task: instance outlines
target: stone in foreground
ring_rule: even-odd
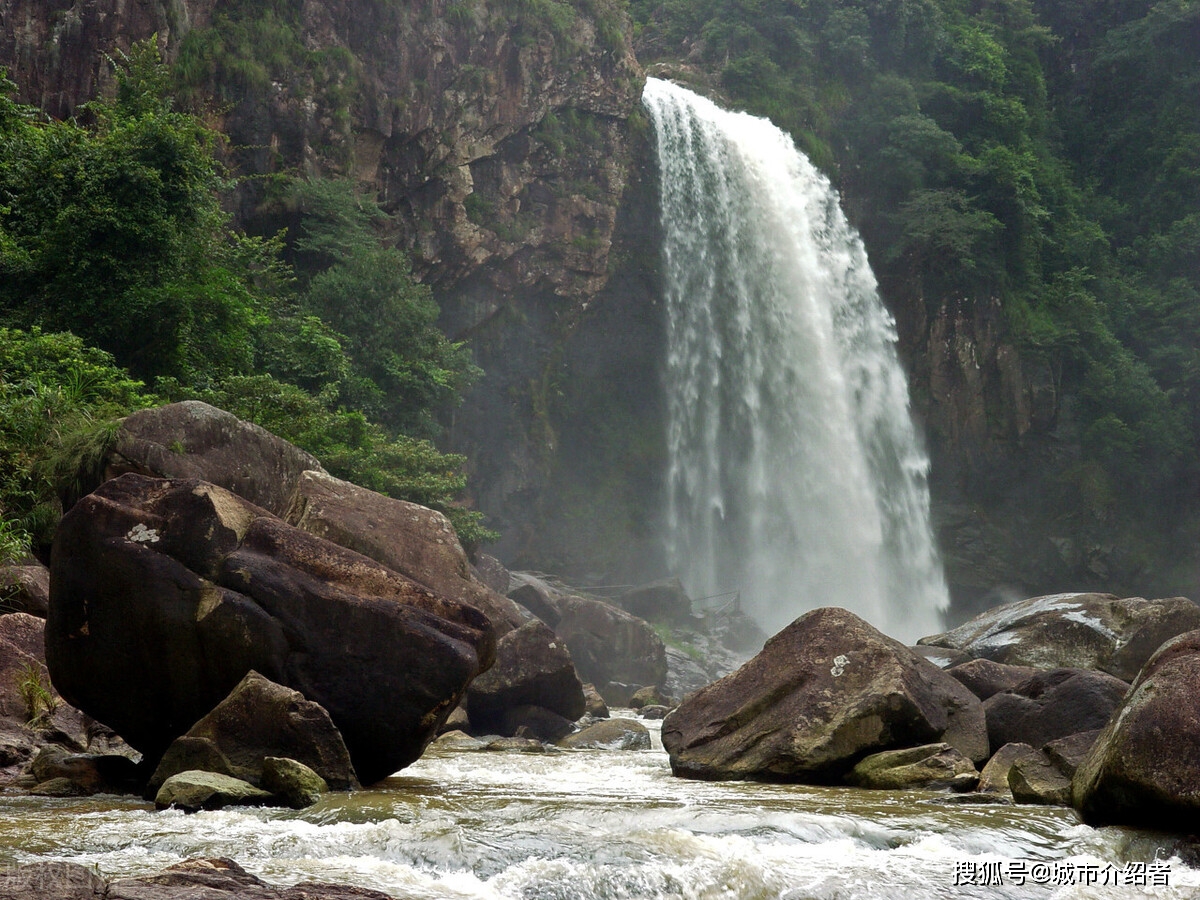
[[[174,807],[187,811],[214,810],[230,806],[250,806],[270,803],[273,799],[272,794],[242,780],[212,772],[190,770],[170,777],[162,784],[155,797],[155,804],[158,809]]]
[[[50,612],[46,626],[46,656],[54,684],[69,702],[115,730],[154,763],[177,738],[222,701],[251,669],[323,706],[342,735],[360,779],[370,784],[415,761],[461,698],[469,682],[494,660],[494,633],[487,617],[476,609],[438,595],[366,557],[300,531],[223,488],[196,480],[172,481],[127,474],[107,482],[75,505],[60,523],[53,550]]]
[[[1120,824],[1193,833],[1200,810],[1200,631],[1193,631],[1167,642],[1146,664],[1123,701],[1075,773],[1072,786],[1072,801],[1087,823],[1095,825]]]
[[[302,809],[313,805],[319,801],[321,796],[329,790],[329,785],[317,772],[302,763],[289,758],[267,757],[263,760],[261,786],[272,794],[277,801],[294,809]]]
[[[945,742],[974,763],[987,758],[988,748],[983,711],[979,700],[959,682],[846,610],[826,607],[804,615],[768,641],[760,653],[734,673],[686,698],[663,722],[662,739],[676,775],[707,779],[749,779],[837,784],[864,756],[882,751]]]
[[[863,788],[900,790],[913,789],[969,791],[975,787],[979,779],[979,774],[972,762],[946,743],[939,743],[904,749],[885,751],[868,756],[855,765],[846,778],[847,783]]]
[[[226,698],[169,747],[151,778],[148,790],[153,794],[172,775],[191,769],[201,769],[238,778],[257,786],[263,786],[264,762],[267,757],[285,757],[303,764],[334,789],[349,790],[359,787],[345,742],[325,710],[318,704],[308,700],[299,692],[275,683],[251,670]]]

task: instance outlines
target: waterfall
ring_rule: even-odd
[[[673,83],[649,78],[642,98],[656,129],[660,171],[667,343],[668,458],[666,523],[668,560],[694,598],[738,591],[747,610],[772,634],[805,610],[823,606],[844,606],[894,637],[907,641],[939,630],[948,595],[929,520],[928,464],[910,417],[906,379],[897,359],[895,323],[882,303],[861,240],[842,214],[835,190],[785,134],[766,120],[727,111]]]

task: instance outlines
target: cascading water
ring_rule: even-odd
[[[906,379],[896,357],[894,320],[880,301],[862,242],[841,213],[836,192],[785,134],[765,119],[729,112],[670,82],[649,78],[642,98],[656,128],[661,178],[667,344],[668,456],[668,559],[694,597],[739,591],[747,610],[773,632],[807,609],[830,605],[847,607],[893,637],[909,640],[938,630],[949,598],[929,522],[928,464],[910,420]]]

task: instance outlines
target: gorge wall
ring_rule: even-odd
[[[644,76],[630,48],[630,26],[617,0],[430,0],[408,3],[362,0],[253,3],[249,0],[0,0],[0,60],[25,100],[63,118],[110,85],[105,57],[153,34],[196,97],[213,96],[206,115],[229,136],[228,159],[238,174],[264,176],[287,171],[350,175],[380,195],[396,242],[411,253],[417,277],[434,287],[450,337],[469,341],[485,376],[449,421],[450,444],[470,458],[472,500],[504,536],[494,552],[513,565],[565,572],[591,583],[633,581],[663,575],[657,540],[663,448],[659,360],[663,343],[657,284],[659,236],[654,163],[639,99]],[[1000,304],[988,297],[924,297],[901,279],[881,285],[898,323],[918,420],[929,437],[935,516],[959,618],[1012,592],[1064,589],[1147,590],[1117,549],[1055,531],[1032,473],[1051,455],[1071,453],[1070,415],[1049,362],[1020,354],[1008,340]],[[239,213],[248,227],[275,228],[287,218],[262,204],[264,179],[250,179],[238,193]],[[261,17],[272,20],[282,38],[252,54]],[[849,214],[870,199],[845,188]]]

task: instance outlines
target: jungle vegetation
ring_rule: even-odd
[[[234,184],[216,157],[221,136],[173,103],[173,76],[149,40],[116,60],[116,96],[90,102],[76,121],[54,121],[12,99],[13,84],[0,80],[0,508],[4,556],[11,557],[48,542],[80,465],[102,453],[115,434],[115,420],[134,409],[180,399],[202,399],[249,419],[315,453],[331,473],[387,494],[429,505],[448,514],[468,545],[491,537],[478,514],[455,503],[465,484],[462,458],[437,451],[437,410],[454,403],[478,374],[465,347],[446,338],[436,325],[438,309],[427,288],[413,281],[406,256],[383,241],[376,227],[382,213],[347,181],[286,179],[275,188],[300,223],[295,233],[256,238],[237,229],[220,202]]]

